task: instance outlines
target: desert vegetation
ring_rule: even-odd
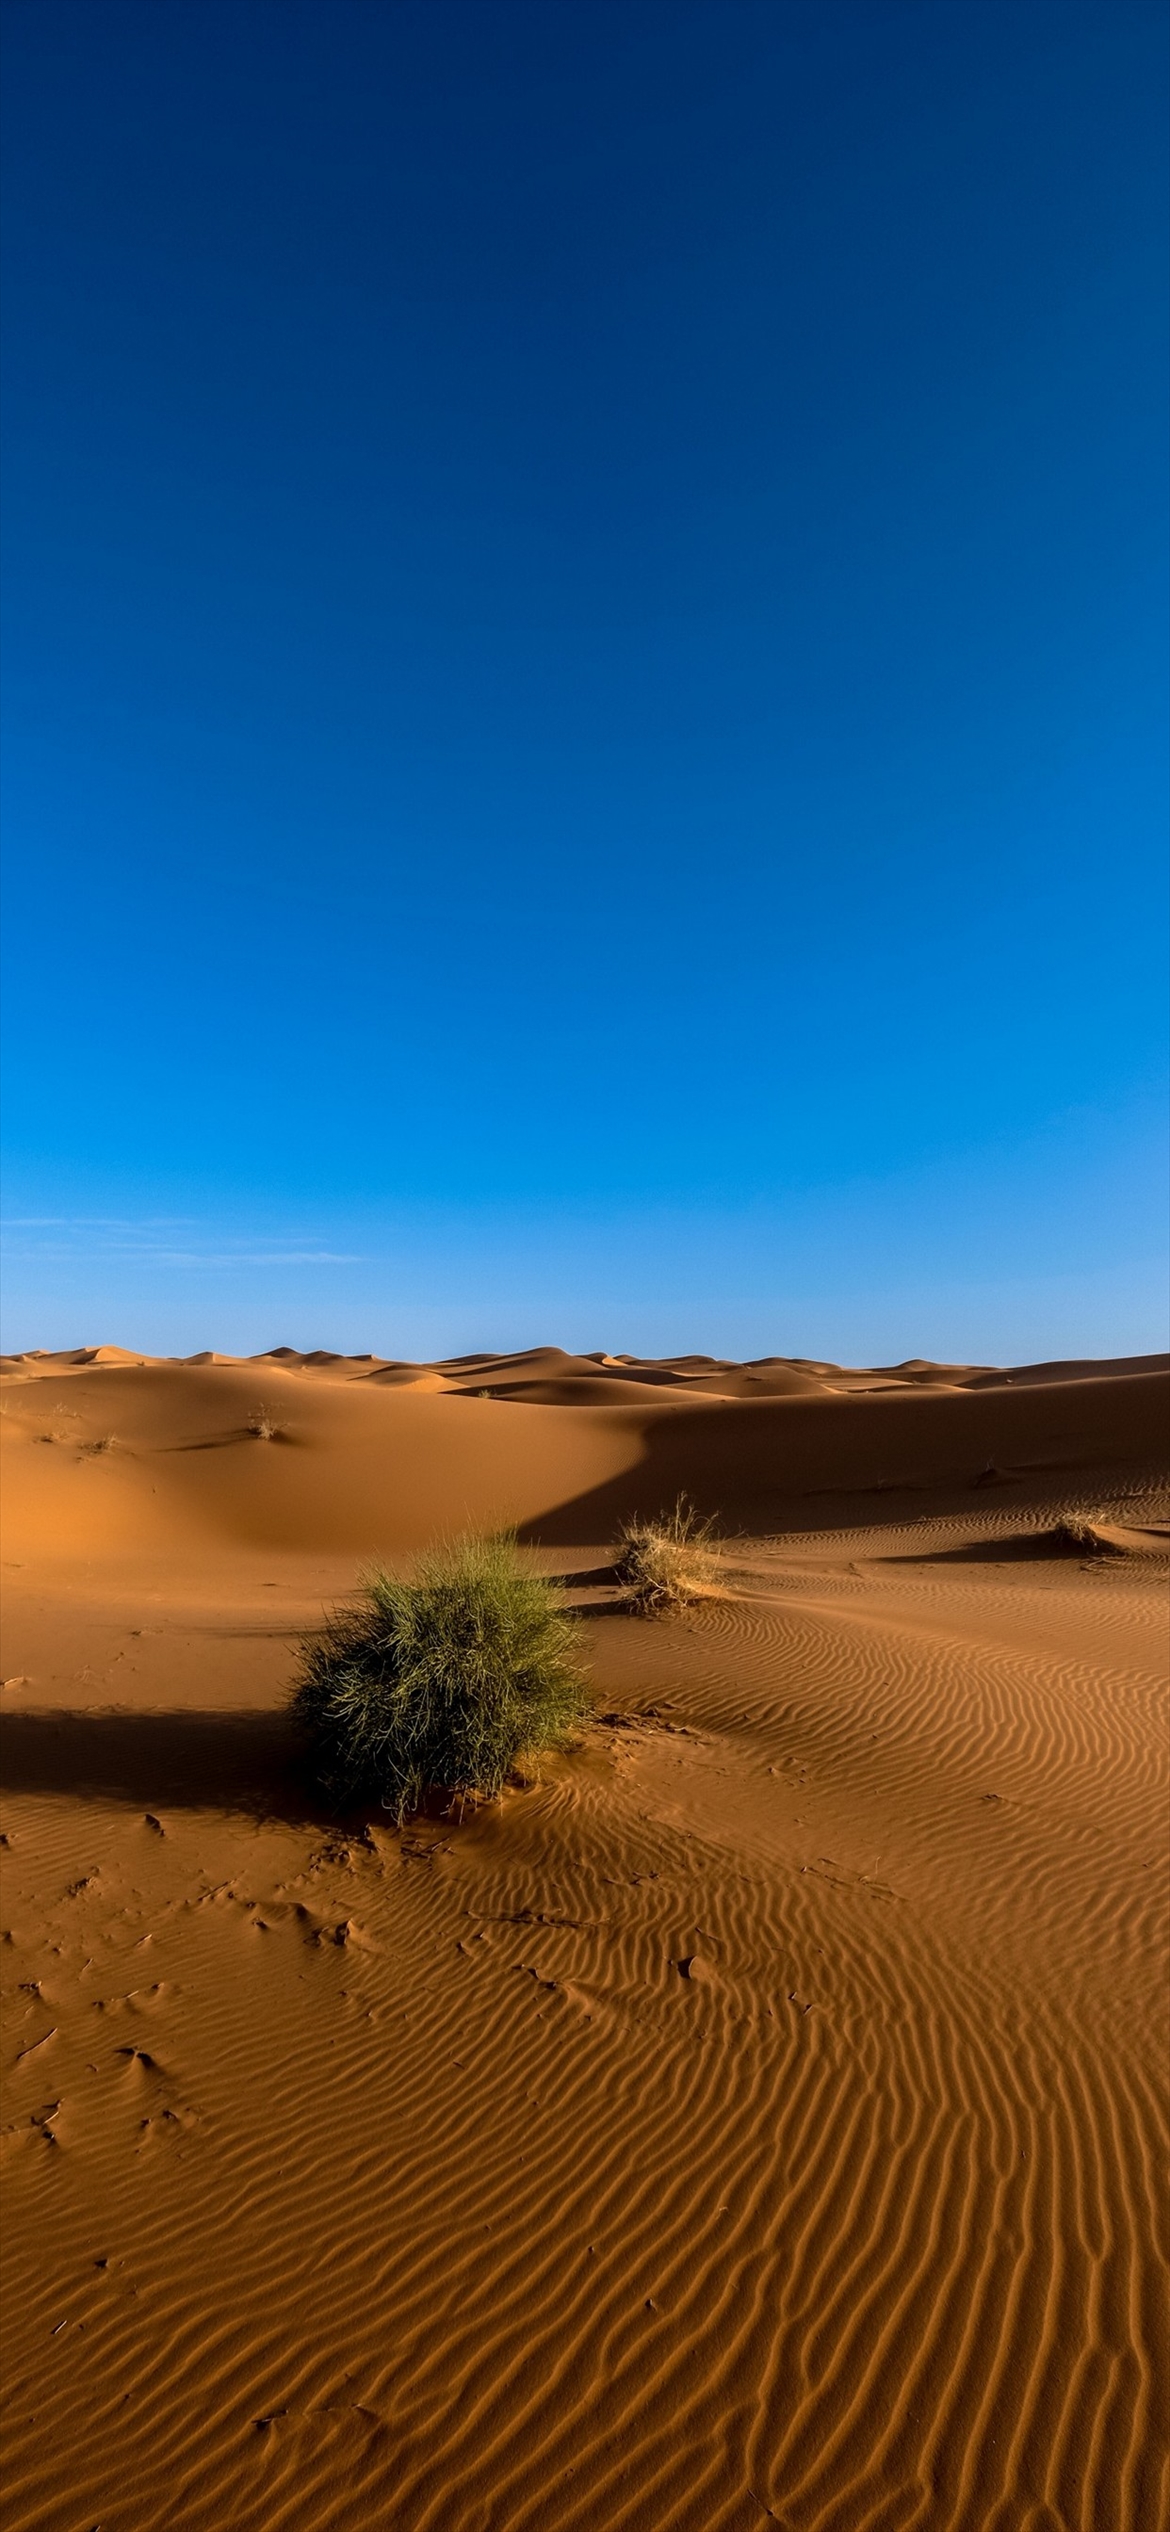
[[[319,1636],[304,1642],[292,1710],[308,1736],[317,1779],[337,1803],[376,1796],[400,1823],[433,1788],[458,1801],[497,1796],[521,1758],[562,1742],[584,1709],[575,1622],[560,1605],[553,1584],[521,1567],[512,1536],[464,1536],[422,1558],[409,1582],[376,1569],[367,1576],[360,1605],[334,1613]]]
[[[717,1566],[713,1520],[702,1521],[684,1496],[679,1496],[672,1512],[655,1520],[633,1519],[622,1526],[615,1563],[615,1576],[627,1591],[627,1606],[641,1615],[664,1614],[711,1593],[716,1588]]]

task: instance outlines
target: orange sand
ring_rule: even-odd
[[[5,1386],[5,2271],[8,2532],[351,2532],[757,2532],[1150,2532],[1170,2518],[1161,2175],[1165,2153],[1165,1367],[1157,1362],[885,1369],[529,1354],[420,1367],[319,1355],[164,1363],[105,1349],[11,1361]],[[584,1608],[595,1718],[578,1747],[474,1819],[335,1824],[306,1791],[283,1712],[293,1642],[374,1552],[401,1562],[435,1533],[506,1519]],[[619,1520],[670,1506],[681,1487],[726,1527],[725,1596],[661,1624],[623,1616],[607,1571]]]

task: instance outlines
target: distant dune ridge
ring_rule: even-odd
[[[550,1347],[510,1356],[477,1355],[426,1365],[280,1348],[243,1360],[205,1352],[175,1363],[106,1346],[8,1358],[8,1438],[33,1449],[9,1518],[51,1552],[54,1533],[111,1551],[119,1538],[183,1545],[198,1531],[244,1543],[368,1553],[423,1544],[455,1525],[512,1522],[553,1544],[606,1539],[631,1513],[656,1514],[685,1490],[700,1509],[748,1530],[822,1527],[828,1519],[871,1516],[874,1495],[913,1499],[925,1490],[961,1504],[970,1485],[1060,1486],[1079,1469],[1158,1463],[1164,1448],[1170,1357],[997,1369],[913,1362],[866,1371],[778,1358],[743,1365],[699,1356],[648,1362],[603,1354],[572,1356]],[[257,1419],[273,1426],[273,1447],[258,1455]],[[112,1436],[100,1470],[83,1465]]]
[[[7,1358],[2,1385],[6,2524],[215,2532],[756,2532],[1141,2532],[1170,2519],[1165,2259],[1168,1357],[995,1367],[524,1353],[421,1365],[290,1349],[169,1361],[102,1346]],[[478,1813],[331,1816],[310,1786],[286,1707],[296,1645],[376,1555],[405,1572],[435,1538],[506,1524],[584,1616],[592,1716],[577,1744]],[[715,1587],[685,1612],[648,1622],[628,1614],[613,1559],[622,1523],[670,1511],[681,1493],[714,1528]]]

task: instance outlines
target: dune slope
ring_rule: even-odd
[[[307,1357],[170,1365],[82,1352],[15,1362],[5,1395],[4,2116],[7,2518],[12,2527],[330,2532],[373,2521],[404,2531],[787,2531],[1140,2532],[1166,2518],[1165,2007],[1165,1367],[988,1367],[658,1364],[554,1355],[420,1367]],[[328,1820],[308,1793],[282,1711],[293,1640],[374,1551],[402,1559],[436,1530],[508,1517],[586,1608],[594,1722],[532,1787],[465,1821]],[[686,1490],[728,1524],[721,1595],[664,1624],[626,1618],[606,1577],[616,1520]]]

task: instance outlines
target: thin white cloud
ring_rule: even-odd
[[[218,1269],[242,1267],[297,1267],[323,1265],[342,1266],[371,1262],[363,1255],[310,1250],[285,1252],[273,1250],[253,1253],[238,1251],[220,1253],[159,1250],[138,1252],[157,1265]]]
[[[132,1232],[193,1227],[199,1217],[188,1216],[167,1216],[134,1218],[73,1216],[6,1216],[3,1221],[8,1229],[58,1228],[67,1230],[100,1229]]]
[[[4,1229],[5,1253],[10,1260],[38,1259],[45,1263],[90,1254],[112,1259],[130,1259],[145,1267],[215,1270],[353,1266],[370,1262],[364,1253],[331,1251],[285,1233],[268,1240],[254,1232],[237,1246],[223,1241],[222,1229],[208,1229],[206,1246],[190,1238],[180,1247],[158,1234],[197,1230],[197,1217],[146,1217],[135,1220],[115,1217],[11,1217]],[[56,1233],[56,1238],[34,1236]]]

